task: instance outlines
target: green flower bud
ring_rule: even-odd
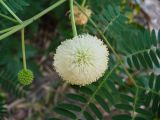
[[[21,69],[23,70],[19,71],[18,75],[18,79],[20,83],[24,85],[28,85],[32,83],[34,76],[31,70],[25,69]]]

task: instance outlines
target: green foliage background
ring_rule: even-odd
[[[105,120],[105,113],[109,114],[113,120],[160,120],[160,77],[159,73],[160,61],[159,63],[160,55],[160,50],[159,46],[160,40],[160,31],[156,35],[155,30],[149,31],[142,26],[130,20],[128,13],[132,14],[134,9],[129,6],[130,1],[124,0],[87,0],[87,4],[93,12],[92,16],[87,25],[81,26],[77,26],[79,34],[84,33],[89,33],[95,35],[104,40],[104,42],[108,45],[110,52],[110,61],[109,70],[107,70],[104,76],[97,82],[85,87],[72,86],[68,86],[71,90],[64,94],[62,99],[55,103],[51,99],[49,112],[44,112],[42,116],[39,114],[27,119],[27,120],[38,119],[38,118],[42,119],[57,120],[62,119],[64,120],[69,119],[80,120],[78,119],[94,120],[98,119],[101,120]],[[26,28],[26,42],[28,43],[26,46],[26,56],[29,69],[33,71],[37,78],[42,76],[40,67],[37,63],[36,58],[39,56],[49,56],[50,52],[54,54],[58,45],[67,38],[71,38],[72,36],[71,27],[69,18],[66,14],[69,9],[68,0],[66,2],[32,24]],[[31,86],[23,86],[17,82],[17,74],[20,69],[22,69],[22,61],[21,48],[20,35],[18,32],[0,41],[0,88],[1,92],[0,96],[0,115],[1,119],[8,116],[6,107],[4,103],[10,100],[9,95],[15,96],[15,99],[23,98],[27,100],[31,93]],[[27,20],[45,9],[49,6],[58,1],[59,0],[47,1],[41,0],[37,1],[29,0],[3,0],[22,20]],[[35,34],[39,32],[41,24],[47,25],[48,21],[43,20],[48,16],[52,21],[52,17],[55,23],[54,31],[54,35],[47,49],[42,49],[33,44],[28,41],[33,39]],[[17,22],[13,22],[4,18],[2,15],[11,16],[3,6],[0,6],[0,30],[2,30],[17,25]],[[66,83],[61,83],[55,87],[57,88]],[[119,112],[116,114],[111,114],[115,110]],[[0,33],[0,37],[5,33]],[[45,104],[41,103],[44,107]],[[78,3],[82,2],[79,0]]]

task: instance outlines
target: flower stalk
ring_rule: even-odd
[[[27,69],[26,60],[25,48],[25,44],[24,33],[24,28],[22,28],[21,31],[21,36],[22,50],[23,62],[23,66],[25,70]],[[18,22],[20,24],[24,23],[23,22],[10,8],[3,2],[3,0],[0,1],[1,3],[8,11]]]
[[[73,34],[74,37],[77,36],[77,31],[75,21],[74,11],[73,4],[73,0],[70,0],[70,6],[71,18],[71,22]]]
[[[26,60],[25,47],[24,33],[24,27],[21,31],[21,38],[22,46],[22,50],[23,62],[23,66],[25,70],[27,69]]]

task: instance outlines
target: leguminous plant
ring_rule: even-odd
[[[145,0],[141,3],[136,0],[0,0],[0,120],[160,120],[160,30],[155,30],[149,25],[150,19],[141,6]],[[139,19],[145,20],[149,23],[143,23]]]

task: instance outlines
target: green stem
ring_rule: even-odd
[[[149,91],[158,96],[160,96],[160,93],[154,90],[145,88],[145,87],[138,85],[137,88],[141,89],[147,91],[145,90]]]
[[[22,22],[17,16],[5,3],[5,2],[2,1],[4,0],[0,0],[0,2],[9,12],[19,23],[23,23]]]
[[[0,16],[4,18],[13,22],[17,23],[18,21],[12,18],[1,13],[0,12]]]
[[[67,0],[59,0],[59,1],[55,3],[46,9],[36,15],[29,19],[25,21],[21,24],[16,27],[12,30],[0,36],[0,40],[1,40],[7,37],[20,30],[23,28],[24,28],[33,22],[41,17],[55,8],[59,6]]]
[[[25,48],[25,44],[24,35],[24,27],[21,31],[21,38],[22,46],[22,50],[23,62],[23,66],[25,70],[27,69],[26,62]]]
[[[13,27],[7,28],[0,31],[0,34],[2,34],[9,31],[15,28],[16,26],[13,26]],[[18,25],[17,25],[18,26]]]
[[[136,107],[138,100],[139,88],[136,88],[136,90],[134,102],[133,107],[132,120],[135,120],[136,114],[135,115],[136,109]]]
[[[71,22],[73,34],[74,37],[77,36],[77,31],[75,21],[74,11],[73,6],[73,0],[70,0],[70,6],[71,18]]]
[[[25,46],[24,33],[24,27],[21,31],[21,35],[22,49],[23,62],[23,66],[25,70],[27,69],[26,60],[25,50]],[[1,3],[10,13],[21,25],[23,22],[10,8],[1,0]]]
[[[87,15],[83,10],[81,6],[75,1],[74,0],[75,3],[79,8],[88,18],[91,23],[96,29],[101,36],[112,51],[115,55],[117,59],[124,69],[126,73],[136,87],[137,87],[137,84],[130,73],[128,71],[122,61],[120,57],[116,52],[109,42],[108,41],[106,37],[104,36],[103,32],[99,29],[94,21],[89,17]]]
[[[85,5],[87,0],[83,0],[82,4],[81,5],[83,8]]]

